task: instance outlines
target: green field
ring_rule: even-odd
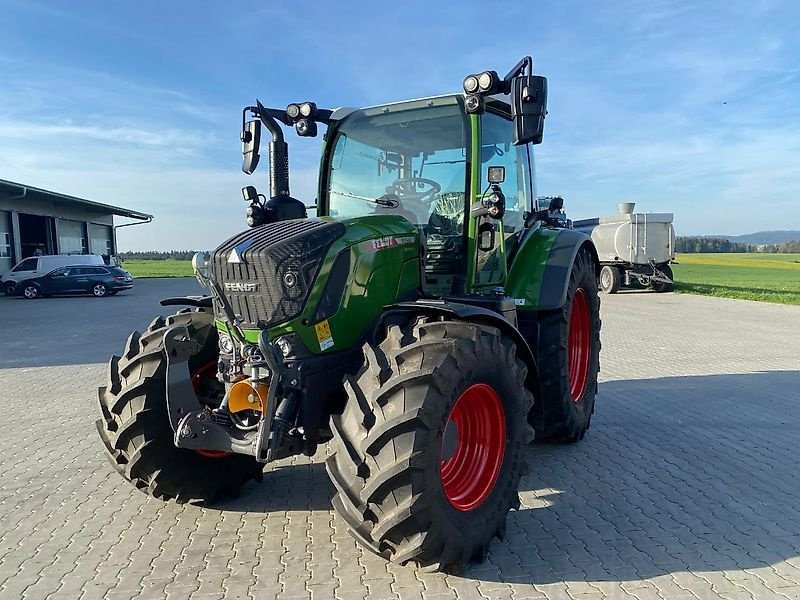
[[[121,266],[130,273],[135,278],[174,277],[178,277],[193,276],[192,266],[190,261],[176,260],[169,259],[165,260],[140,260],[130,259],[125,261]]]
[[[672,265],[677,292],[690,293],[731,298],[800,305],[800,254],[715,254],[680,254],[676,259],[679,264]]]
[[[680,254],[677,259],[678,263],[672,266],[675,278],[677,292],[800,305],[800,254]],[[122,266],[136,278],[192,276],[191,262],[187,261],[171,260],[126,260]]]

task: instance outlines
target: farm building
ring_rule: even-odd
[[[145,222],[152,220],[152,215],[140,212],[0,179],[0,273],[5,272],[22,259],[35,255],[46,254],[71,254],[90,253],[108,256],[117,253],[114,216],[125,217]]]

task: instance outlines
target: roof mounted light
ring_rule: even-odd
[[[478,89],[479,85],[478,77],[475,75],[469,75],[464,79],[463,86],[464,91],[469,94],[475,93]]]
[[[286,113],[289,118],[293,120],[299,118],[300,114],[300,105],[292,103],[287,106]]]
[[[500,83],[500,79],[498,75],[495,71],[486,71],[477,76],[479,89],[482,93],[491,94],[499,91]]]
[[[316,105],[311,102],[305,102],[299,106],[299,110],[301,115],[306,118],[314,116],[316,112]]]

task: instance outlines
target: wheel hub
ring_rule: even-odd
[[[506,426],[504,408],[496,391],[487,384],[479,383],[471,386],[460,395],[451,412],[442,437],[440,475],[445,495],[452,506],[463,512],[474,510],[484,502],[493,489],[501,471],[506,441]]]

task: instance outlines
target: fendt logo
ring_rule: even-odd
[[[224,283],[224,287],[226,291],[235,292],[258,292],[260,285],[259,283],[230,282]]]

